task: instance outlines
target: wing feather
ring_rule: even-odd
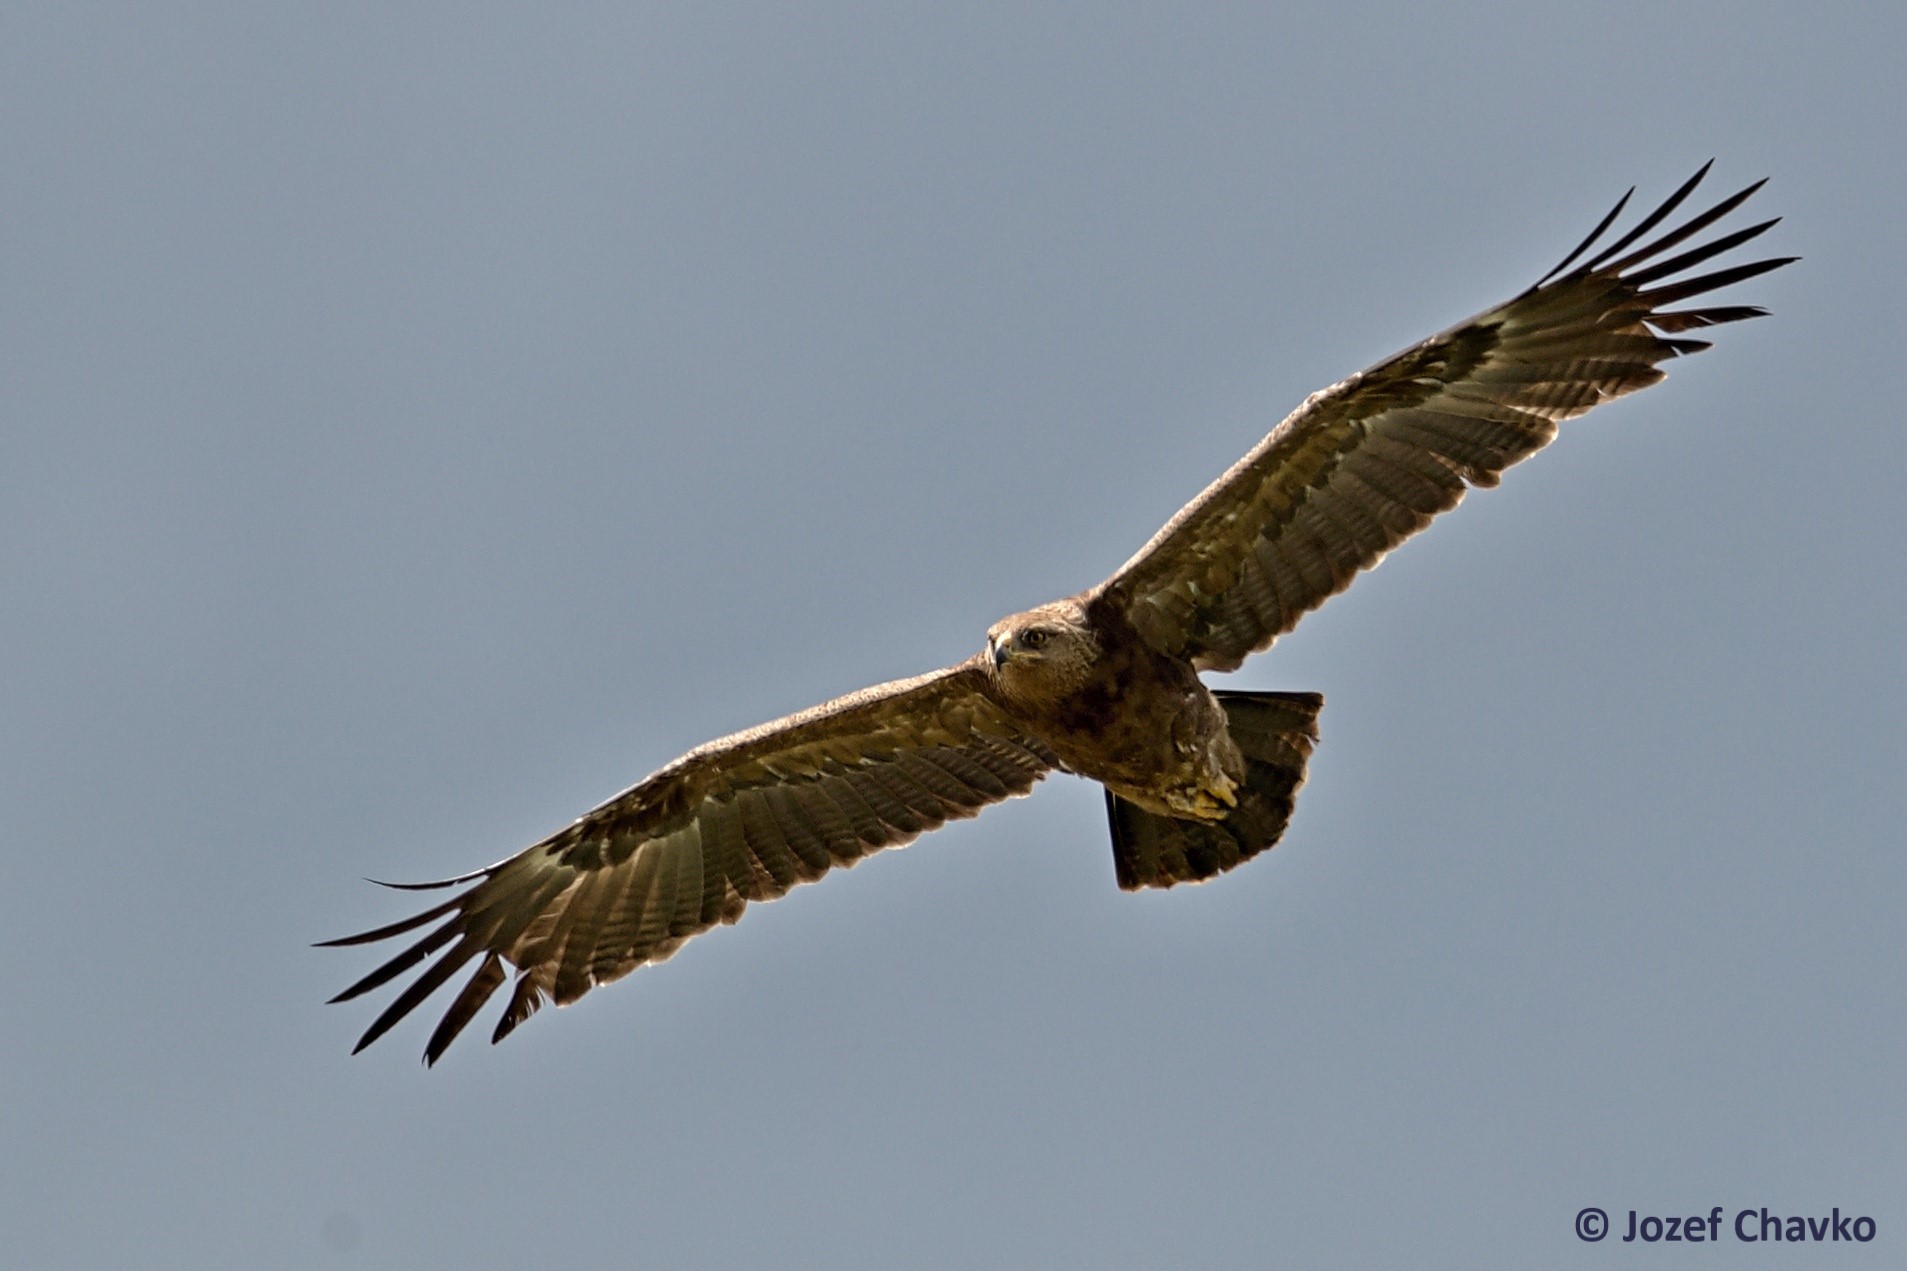
[[[590,871],[580,879],[564,910],[563,918],[542,951],[542,957],[556,965],[555,996],[559,1004],[570,1002],[581,996],[593,983],[591,968],[612,905],[619,899],[627,880],[613,868]]]
[[[656,861],[664,852],[645,852],[645,865],[607,871],[617,877],[616,889],[606,911],[600,935],[590,959],[589,972],[595,983],[605,983],[618,978],[632,968]],[[677,830],[676,835],[684,841],[675,844],[675,850],[700,876],[703,872],[703,858],[698,837]],[[708,911],[706,877],[698,877],[697,894],[704,894],[704,903],[698,911],[698,918]]]
[[[426,1054],[433,1059],[444,1051],[508,977],[502,959],[492,952],[486,955],[478,970],[464,986],[433,1032],[427,1045]]]
[[[801,869],[803,882],[818,880],[833,864],[832,855],[817,826],[809,823],[793,793],[786,787],[771,786],[750,794],[761,804],[761,813],[787,845]]]
[[[858,860],[865,853],[862,840],[847,815],[830,795],[825,780],[810,785],[794,787],[779,787],[793,802],[795,814],[823,841],[833,864],[847,866]]]
[[[376,1018],[357,1048],[376,1040],[473,960],[479,963],[431,1034],[424,1057],[433,1064],[514,971],[515,982],[492,1038],[499,1041],[548,1001],[564,1005],[646,963],[661,961],[700,931],[737,919],[749,902],[771,899],[880,848],[898,846],[952,818],[971,816],[988,804],[1024,793],[1058,761],[1043,745],[1021,734],[993,697],[979,658],[944,671],[867,690],[698,748],[543,842],[476,874],[452,881],[467,889],[417,916],[327,944],[360,944],[403,935],[443,920],[333,1000],[349,1000],[428,964]]]
[[[679,876],[679,863],[687,859],[702,867],[702,894],[707,898],[706,853],[709,836],[705,833],[684,834],[681,830],[644,844],[630,865],[626,907],[617,915],[614,943],[606,943],[602,951],[603,961],[618,969],[627,961],[647,959],[668,936]]]
[[[743,791],[735,797],[732,804],[741,839],[749,859],[757,869],[769,879],[764,889],[767,895],[778,898],[800,882],[805,881],[793,855],[774,828],[763,816],[764,810],[752,791]]]
[[[1575,264],[1613,226],[1628,197],[1550,275],[1522,294],[1309,398],[1236,465],[1183,510],[1096,592],[1115,601],[1149,644],[1206,670],[1232,670],[1461,498],[1469,486],[1494,486],[1504,470],[1550,442],[1559,423],[1663,378],[1662,361],[1708,347],[1707,341],[1674,338],[1674,333],[1762,316],[1760,307],[1731,305],[1671,311],[1666,307],[1781,267],[1794,257],[1749,261],[1690,278],[1685,272],[1743,246],[1776,224],[1770,219],[1666,255],[1732,212],[1760,188],[1760,181],[1636,246],[1680,207],[1708,171],[1706,165],[1647,217],[1583,264]]]
[[[821,790],[847,818],[854,832],[856,841],[852,860],[859,860],[872,847],[876,847],[885,842],[890,832],[873,809],[844,774],[836,773],[821,786]]]

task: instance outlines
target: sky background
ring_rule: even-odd
[[[9,6],[0,12],[0,950],[0,1236],[15,1267],[1685,1266],[1689,1250],[1577,1241],[1575,1213],[1771,1212],[1873,1216],[1873,1245],[1758,1250],[1764,1266],[1900,1266],[1907,1257],[1907,942],[1904,427],[1900,414],[1905,9],[1897,4],[672,6]],[[324,1006],[375,954],[308,946],[408,914],[414,903],[360,880],[441,878],[513,853],[701,740],[974,652],[995,617],[1097,582],[1309,392],[1520,289],[1561,257],[1629,184],[1653,201],[1714,155],[1713,194],[1771,175],[1749,211],[1789,218],[1763,242],[1806,261],[1728,294],[1773,308],[1649,391],[1592,414],[1222,684],[1326,693],[1312,777],[1280,848],[1208,886],[1130,897],[1115,888],[1099,790],[1070,777],[789,897],[489,1049],[479,1029],[426,1071],[423,1018],[349,1058],[379,1000]]]

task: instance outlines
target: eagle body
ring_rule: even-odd
[[[1236,788],[1244,776],[1245,760],[1230,736],[1224,710],[1188,661],[1161,652],[1140,638],[1125,616],[1120,596],[1087,593],[1002,619],[988,631],[988,662],[1001,705],[1019,726],[1050,748],[1064,770],[1097,781],[1113,793],[1155,814],[1210,821],[1221,819],[1236,803]]]
[[[1663,224],[1704,178],[1706,166],[1611,244],[1601,245],[1629,195],[1549,274],[1516,296],[1310,396],[1099,586],[994,623],[984,652],[952,668],[869,688],[696,748],[537,844],[477,872],[407,890],[462,889],[413,917],[327,944],[360,945],[420,931],[409,944],[332,1000],[350,1000],[417,969],[357,1042],[366,1047],[467,967],[472,968],[424,1047],[433,1063],[498,991],[510,987],[491,1040],[500,1040],[546,1003],[566,1004],[799,885],[1002,800],[1027,794],[1048,771],[1070,771],[1105,786],[1116,878],[1122,889],[1161,888],[1213,878],[1274,845],[1283,834],[1317,737],[1318,693],[1213,691],[1199,674],[1234,670],[1432,520],[1555,438],[1560,424],[1664,378],[1659,363],[1709,347],[1687,333],[1764,315],[1758,306],[1683,303],[1790,263],[1779,257],[1690,272],[1768,230],[1772,219],[1679,248],[1748,200],[1759,182],[1666,229]]]

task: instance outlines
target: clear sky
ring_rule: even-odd
[[[1757,1251],[1766,1266],[1907,1266],[1907,945],[1903,348],[1907,8],[1894,4],[741,6],[10,5],[0,26],[0,940],[10,979],[0,1051],[0,1237],[16,1267],[1431,1267],[1721,1264],[1742,1254],[1620,1243],[1628,1213],[1870,1214],[1874,1243]],[[1545,271],[1632,182],[1656,199],[1713,155],[1716,194],[1767,174],[1768,251],[1807,259],[1728,295],[1773,308],[1646,392],[1598,412],[1397,553],[1229,683],[1324,692],[1323,739],[1285,842],[1212,885],[1133,897],[1116,891],[1099,791],[1070,778],[788,897],[489,1049],[477,1030],[429,1071],[419,1022],[348,1058],[377,1004],[322,1005],[373,959],[309,943],[398,918],[412,903],[360,880],[441,878],[510,854],[703,739],[976,651],[992,619],[1099,580],[1307,393],[1517,290]],[[1587,1205],[1619,1227],[1597,1246],[1572,1231]]]

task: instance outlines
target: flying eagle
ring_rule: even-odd
[[[1209,879],[1272,847],[1285,828],[1317,734],[1320,694],[1210,691],[1198,673],[1234,670],[1413,533],[1552,439],[1558,423],[1664,378],[1659,363],[1709,346],[1679,333],[1764,315],[1758,306],[1676,305],[1796,260],[1769,258],[1689,276],[1692,269],[1763,234],[1772,219],[1664,256],[1743,204],[1760,182],[1642,243],[1697,188],[1707,165],[1637,225],[1581,263],[1625,208],[1628,194],[1551,273],[1519,295],[1311,396],[1102,584],[994,623],[979,654],[951,668],[870,688],[694,749],[542,842],[490,867],[414,890],[469,886],[412,918],[328,944],[361,945],[437,925],[333,1000],[351,1000],[437,957],[372,1023],[356,1046],[365,1048],[468,965],[476,965],[426,1043],[425,1062],[434,1063],[489,998],[515,974],[494,1042],[550,1001],[565,1005],[789,889],[1030,789],[1048,771],[1071,771],[1105,786],[1118,885],[1135,890]]]

